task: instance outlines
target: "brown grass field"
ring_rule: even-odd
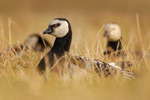
[[[61,17],[67,18],[70,22],[72,26],[73,34],[73,38],[70,53],[74,55],[84,56],[93,59],[98,59],[107,62],[117,61],[120,59],[115,59],[111,60],[104,57],[103,52],[106,46],[106,40],[103,36],[104,30],[104,24],[111,22],[117,22],[121,27],[123,36],[123,40],[124,48],[128,49],[137,50],[142,50],[145,54],[150,51],[150,1],[146,0],[123,0],[125,1],[117,0],[73,0],[75,1],[67,0],[61,0],[63,1],[55,0],[31,0],[23,0],[25,1],[17,0],[0,0],[0,100],[94,100],[98,99],[105,100],[150,100],[150,60],[145,57],[139,61],[135,60],[131,55],[128,59],[134,64],[130,70],[137,74],[136,79],[132,80],[124,80],[115,78],[113,79],[102,78],[97,77],[92,73],[85,73],[84,71],[80,70],[71,78],[66,75],[66,76],[60,78],[47,74],[47,81],[36,72],[36,67],[38,63],[44,54],[37,53],[32,51],[25,52],[23,56],[19,57],[14,55],[15,56],[10,56],[10,54],[5,48],[10,45],[22,43],[26,38],[28,36],[33,33],[42,33],[47,28],[49,21],[54,18]],[[44,35],[52,44],[55,38],[53,36]]]

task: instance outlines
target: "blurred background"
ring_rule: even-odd
[[[78,42],[82,42],[83,38],[91,40],[95,38],[94,35],[96,35],[102,27],[105,24],[109,22],[114,22],[118,23],[121,27],[123,36],[123,39],[125,36],[124,42],[126,43],[129,41],[130,37],[135,37],[133,36],[137,34],[137,24],[136,15],[138,12],[139,16],[141,30],[142,36],[146,42],[149,35],[147,35],[150,31],[150,5],[149,7],[150,1],[148,0],[41,0],[0,0],[0,18],[1,28],[0,26],[1,31],[0,32],[4,35],[0,35],[1,38],[6,38],[5,40],[9,38],[9,31],[11,31],[12,36],[11,34],[12,42],[14,43],[18,42],[16,41],[22,42],[29,34],[38,32],[42,33],[47,27],[50,20],[54,18],[61,17],[67,18],[70,22],[72,26],[74,38],[78,37]],[[9,24],[9,17],[11,22],[10,28],[8,24],[8,22]],[[134,40],[138,43],[138,38]],[[102,36],[103,32],[101,32]],[[53,36],[52,39],[53,41]]]

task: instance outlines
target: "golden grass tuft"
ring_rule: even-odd
[[[46,11],[46,12],[39,11],[39,6],[35,6],[35,10],[29,10],[32,8],[24,9],[25,6],[22,7],[21,11],[17,10],[16,12],[7,12],[10,8],[3,12],[0,16],[0,82],[0,100],[28,100],[47,100],[51,99],[62,100],[83,100],[81,99],[92,100],[97,99],[114,100],[118,99],[125,100],[150,100],[149,92],[150,94],[150,73],[149,75],[150,68],[150,64],[149,59],[145,56],[139,60],[135,59],[127,50],[142,50],[145,55],[150,52],[149,48],[150,38],[149,34],[150,22],[148,10],[139,9],[137,5],[139,4],[140,7],[146,3],[142,3],[139,1],[132,11],[130,6],[126,11],[126,7],[123,6],[123,8],[113,3],[113,5],[103,2],[100,7],[94,9],[94,3],[92,3],[92,11],[90,8],[90,2],[84,7],[79,7],[76,12],[75,6],[72,6],[70,10],[63,9],[63,12],[54,12],[54,9]],[[33,33],[38,32],[42,34],[42,31],[46,29],[49,21],[56,17],[63,17],[67,18],[70,22],[72,26],[73,32],[73,38],[71,47],[70,54],[74,55],[83,56],[88,57],[86,58],[101,60],[107,62],[112,62],[121,61],[121,58],[111,59],[104,57],[103,52],[106,46],[106,40],[103,38],[104,26],[106,23],[114,21],[118,23],[121,27],[123,36],[123,48],[127,51],[128,57],[124,60],[128,60],[133,63],[133,67],[127,70],[136,73],[136,79],[132,80],[123,80],[119,78],[111,79],[102,77],[98,77],[94,72],[89,71],[85,71],[81,69],[77,68],[71,77],[67,74],[62,77],[58,77],[50,73],[46,73],[45,77],[39,75],[36,70],[37,65],[46,52],[42,53],[35,52],[31,50],[26,52],[24,52],[22,56],[17,56],[12,52],[10,51],[9,47],[14,44],[22,43],[26,38],[29,34]],[[45,37],[53,44],[54,37],[46,35]],[[99,10],[100,8],[104,8],[103,4],[108,4],[110,7],[106,10]],[[134,9],[138,8],[140,13],[136,15]],[[136,1],[132,2],[128,1],[133,5]],[[117,4],[121,4],[120,0]],[[55,9],[57,7],[51,6]],[[14,11],[15,7],[11,10]],[[39,0],[36,5],[40,2]],[[78,5],[78,2],[75,3]],[[88,11],[85,9],[88,8]],[[108,9],[113,8],[115,9]]]

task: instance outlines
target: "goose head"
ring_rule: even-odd
[[[115,23],[108,23],[107,25],[106,23],[104,36],[107,37],[108,41],[117,41],[121,39],[121,30],[119,25]]]
[[[64,18],[56,18],[54,19],[49,23],[48,28],[42,33],[45,34],[50,34],[56,37],[57,38],[61,38],[67,35],[68,31],[69,33],[70,24],[68,20]]]

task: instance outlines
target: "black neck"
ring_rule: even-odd
[[[107,46],[107,48],[105,52],[103,53],[106,54],[110,54],[111,52],[120,51],[122,48],[121,38],[120,40],[114,41],[108,41]]]
[[[114,51],[121,50],[122,49],[122,45],[121,40],[116,40],[118,41],[108,41],[107,47],[111,47],[113,50]]]
[[[109,54],[116,51],[120,51],[122,49],[122,45],[121,40],[116,40],[118,41],[108,41],[107,46],[107,48],[105,52],[104,51],[104,55]]]
[[[59,57],[63,56],[65,52],[69,52],[72,38],[72,32],[70,27],[69,31],[66,36],[65,36],[61,38],[56,38],[56,39],[52,48],[50,52],[56,54],[57,57]]]

